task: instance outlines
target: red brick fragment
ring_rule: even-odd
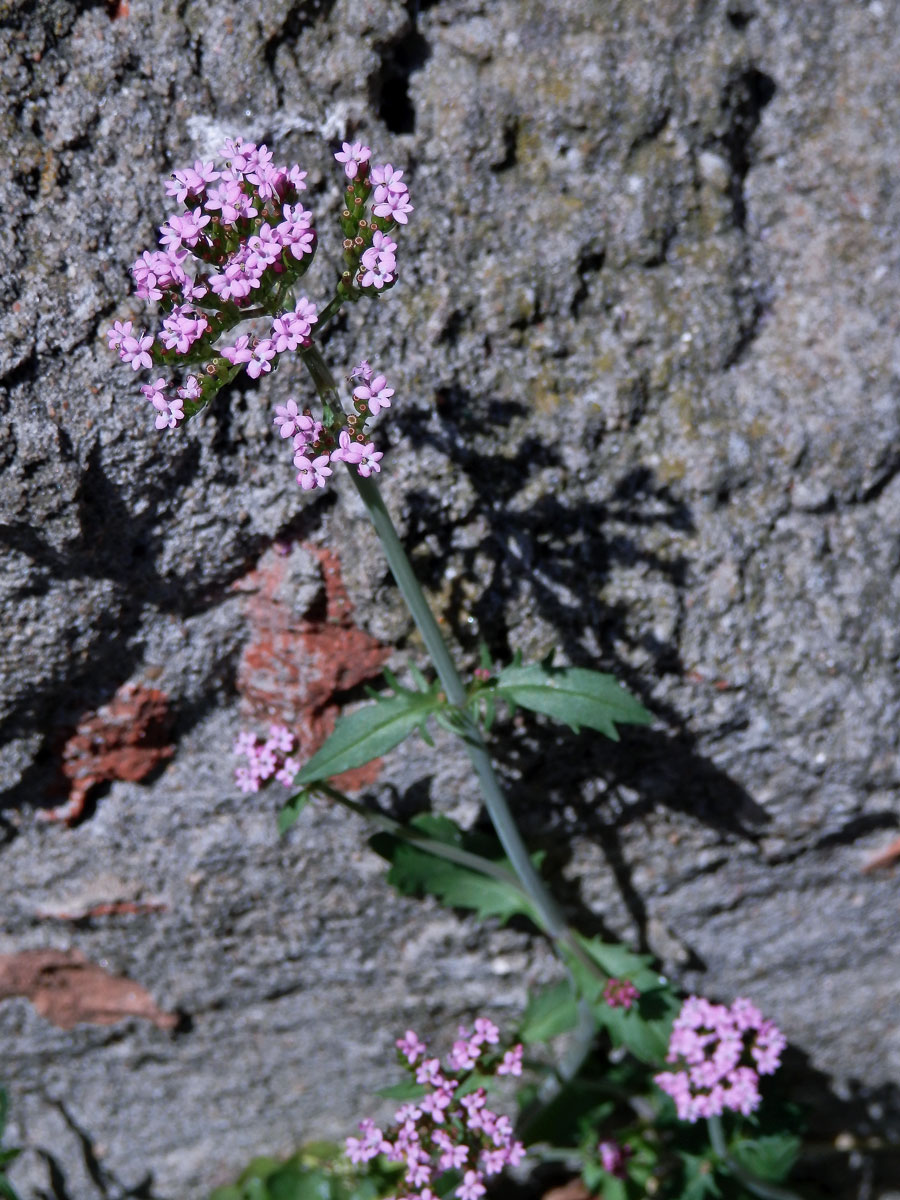
[[[161,1029],[172,1030],[179,1022],[178,1015],[159,1010],[147,990],[126,977],[111,974],[76,950],[47,950],[22,951],[8,955],[0,955],[0,1000],[16,996],[27,997],[41,1016],[61,1028],[68,1030],[79,1024],[110,1025],[131,1017],[149,1020]]]
[[[890,867],[896,864],[900,858],[900,838],[897,838],[882,849],[867,859],[861,868],[865,872],[869,872]]]
[[[96,712],[83,718],[63,748],[62,772],[71,783],[68,802],[56,808],[39,812],[38,817],[45,821],[66,821],[71,824],[82,815],[89,793],[96,785],[115,780],[138,782],[175,753],[169,741],[170,722],[167,697],[163,692],[136,684],[127,684],[119,688],[112,700]]]
[[[263,556],[256,570],[240,583],[240,589],[251,593],[246,606],[250,635],[238,668],[237,687],[247,709],[257,720],[282,722],[297,735],[300,761],[313,755],[333,730],[340,708],[336,697],[378,676],[391,651],[352,622],[352,606],[342,580],[338,557],[330,550],[307,545],[302,547],[319,559],[325,595],[325,615],[297,614],[285,599],[282,585],[289,570],[289,557],[271,552]],[[365,786],[377,779],[380,764],[374,762],[338,777],[337,785],[352,791]]]

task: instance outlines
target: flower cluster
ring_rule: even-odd
[[[157,332],[135,331],[132,321],[116,321],[107,332],[110,346],[131,369],[152,371],[156,377],[140,389],[155,410],[156,428],[173,428],[198,411],[242,369],[254,380],[275,370],[281,354],[308,349],[321,313],[307,297],[296,298],[292,288],[310,265],[317,244],[310,213],[299,203],[306,173],[297,166],[275,165],[267,146],[229,138],[221,150],[225,163],[196,161],[192,168],[175,171],[165,190],[181,207],[160,226],[159,250],[145,251],[131,267],[137,296],[158,303],[162,320]],[[345,207],[341,214],[344,260],[336,295],[321,315],[323,324],[345,301],[379,295],[397,280],[397,244],[392,235],[413,210],[402,171],[389,164],[373,164],[369,146],[346,142],[335,156],[347,176]],[[352,371],[354,412],[345,417],[326,408],[319,422],[292,400],[276,409],[276,420],[283,438],[291,438],[298,483],[305,491],[325,486],[335,461],[349,463],[364,477],[379,471],[382,455],[368,437],[373,419],[390,404],[393,389],[363,361]],[[268,328],[224,338],[239,323],[268,320]],[[160,371],[180,372],[180,383]]]
[[[240,757],[246,757],[248,765],[236,767],[235,780],[240,791],[247,793],[259,792],[262,783],[273,777],[289,789],[300,769],[300,763],[291,756],[295,748],[294,735],[285,726],[271,725],[269,732],[269,738],[264,741],[248,731],[241,731],[234,745],[234,754]]]
[[[343,165],[348,182],[346,186],[346,206],[341,216],[345,265],[340,288],[348,295],[362,293],[377,294],[395,282],[397,244],[389,234],[396,225],[405,225],[413,209],[402,170],[397,170],[390,164],[371,164],[372,150],[360,142],[344,143],[334,158]]]
[[[299,203],[306,173],[296,165],[276,165],[268,148],[237,139],[224,142],[225,163],[196,161],[192,168],[175,171],[166,185],[167,194],[183,207],[160,226],[159,250],[144,251],[131,267],[137,297],[158,302],[163,317],[157,333],[135,332],[131,321],[115,322],[108,332],[109,345],[135,370],[161,368],[186,373],[180,383],[162,376],[141,389],[156,410],[157,428],[175,427],[189,411],[196,411],[243,364],[251,378],[271,370],[276,354],[308,343],[316,309],[305,297],[289,312],[282,311],[291,287],[310,265],[317,238],[311,224],[312,214]],[[245,336],[221,350],[215,347],[220,336],[247,317],[279,313],[267,338]]]
[[[747,1000],[739,998],[729,1008],[692,995],[685,1001],[673,1027],[666,1061],[678,1065],[680,1069],[655,1075],[655,1081],[675,1102],[679,1118],[693,1122],[702,1117],[718,1116],[728,1109],[748,1115],[760,1104],[759,1075],[774,1074],[787,1041],[772,1021],[764,1019],[758,1009]]]
[[[353,1163],[365,1162],[379,1155],[405,1166],[403,1200],[435,1200],[452,1192],[460,1200],[479,1200],[486,1192],[484,1180],[521,1161],[525,1153],[523,1145],[514,1138],[510,1119],[487,1108],[485,1088],[466,1090],[466,1083],[475,1067],[481,1076],[521,1073],[522,1045],[501,1052],[498,1027],[485,1018],[478,1018],[472,1031],[462,1028],[443,1066],[438,1058],[429,1058],[425,1043],[410,1029],[396,1044],[405,1065],[426,1094],[396,1110],[395,1125],[384,1133],[369,1119],[360,1124],[361,1136],[347,1139],[346,1152]]]
[[[613,1008],[620,1007],[628,1011],[640,996],[640,992],[631,981],[610,978],[603,988],[603,998],[607,1005]]]
[[[298,483],[304,490],[325,487],[332,472],[331,463],[343,462],[355,467],[363,478],[379,472],[383,455],[367,437],[369,423],[382,409],[390,407],[390,397],[395,393],[382,374],[374,377],[370,365],[364,361],[351,371],[351,378],[361,378],[364,382],[354,389],[355,413],[348,416],[343,427],[328,429],[314,417],[309,407],[301,413],[295,400],[289,399],[286,404],[276,406],[274,421],[282,438],[291,438]]]

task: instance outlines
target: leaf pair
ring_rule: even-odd
[[[295,782],[304,785],[322,781],[365,764],[387,753],[417,729],[426,741],[431,742],[426,725],[432,715],[453,732],[465,737],[466,714],[448,702],[437,682],[430,684],[416,668],[409,668],[417,686],[414,690],[403,687],[389,670],[384,675],[394,694],[389,696],[369,692],[375,702],[339,718],[333,733],[299,773]],[[582,726],[593,729],[618,742],[617,724],[649,724],[651,716],[612,676],[578,668],[554,668],[547,659],[542,663],[523,666],[517,662],[501,671],[491,683],[476,690],[471,707],[485,706],[489,722],[494,713],[496,700],[503,700],[513,712],[520,707],[551,717],[578,731]]]

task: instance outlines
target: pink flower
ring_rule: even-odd
[[[486,1192],[480,1172],[470,1170],[465,1173],[463,1181],[460,1187],[456,1189],[455,1195],[461,1200],[478,1200]]]
[[[341,461],[351,464],[359,464],[364,454],[364,448],[359,442],[351,440],[349,430],[345,429],[339,433],[339,444],[331,454],[331,462]]]
[[[328,464],[328,455],[323,454],[311,460],[302,454],[294,457],[294,465],[298,469],[297,482],[304,491],[326,486],[327,478],[333,473]]]
[[[393,220],[400,224],[406,224],[408,219],[407,214],[415,210],[409,202],[406,193],[387,192],[384,197],[375,203],[373,211],[376,216]]]
[[[201,235],[203,229],[211,220],[211,216],[190,210],[183,214],[173,215],[161,229],[162,236],[161,244],[177,248],[182,244],[191,247],[195,246]]]
[[[113,325],[106,333],[109,343],[109,349],[118,349],[124,338],[130,337],[132,329],[132,321],[127,321],[123,323],[119,321],[115,321]]]
[[[299,761],[289,756],[285,760],[275,775],[276,781],[288,788],[292,787],[296,776],[301,769],[301,765]]]
[[[522,1072],[523,1045],[519,1044],[506,1051],[501,1062],[497,1068],[497,1075],[504,1075],[521,1076]]]
[[[494,1023],[485,1018],[476,1018],[474,1025],[474,1033],[472,1041],[480,1044],[495,1045],[499,1042],[499,1029]]]
[[[148,369],[152,368],[152,361],[148,352],[154,341],[152,335],[144,335],[138,339],[130,335],[122,336],[119,352],[122,362],[131,363],[133,370]]]
[[[403,1038],[396,1041],[396,1046],[406,1058],[409,1064],[414,1064],[419,1056],[425,1053],[426,1048],[425,1043],[422,1042],[412,1030],[407,1030]]]
[[[271,360],[275,358],[276,350],[273,342],[269,339],[264,339],[258,343],[252,351],[251,356],[247,363],[247,374],[252,378],[258,378],[261,373],[269,373],[272,369]]]
[[[403,174],[402,170],[395,170],[391,164],[382,165],[376,165],[371,168],[370,182],[376,187],[375,198],[379,199],[388,194],[402,194],[407,192],[407,185],[401,182]]]
[[[196,160],[192,169],[178,170],[174,171],[172,180],[168,181],[165,186],[167,195],[175,197],[178,203],[184,204],[188,196],[195,198],[202,194],[207,183],[217,180],[220,176],[213,163]]]
[[[441,1081],[440,1063],[437,1057],[423,1061],[417,1068],[415,1077],[417,1083],[436,1085]]]
[[[299,411],[296,401],[289,399],[285,405],[276,405],[274,423],[280,427],[280,437],[285,438],[293,437],[296,433],[305,428],[312,428],[312,419],[306,416]]]
[[[249,362],[253,355],[253,351],[250,347],[250,335],[241,335],[233,346],[225,347],[220,351],[221,355],[234,365]]]
[[[386,376],[378,375],[365,384],[361,385],[354,389],[353,395],[357,399],[365,401],[370,412],[374,416],[382,409],[390,407],[390,399],[395,390],[386,386]]]
[[[348,179],[352,180],[357,177],[360,166],[371,158],[371,149],[359,142],[349,143],[343,141],[341,150],[334,155],[336,161],[344,164],[345,173]]]
[[[189,375],[181,386],[177,389],[179,396],[186,400],[196,401],[202,398],[203,391],[201,379],[194,375]]]
[[[373,473],[381,473],[380,461],[383,457],[383,453],[376,450],[373,443],[368,443],[362,449],[358,462],[357,469],[360,476],[367,478]]]
[[[619,1179],[624,1179],[627,1175],[627,1162],[633,1153],[632,1147],[621,1145],[614,1139],[599,1142],[598,1151],[603,1169],[608,1173]]]
[[[612,1008],[621,1007],[627,1010],[630,1009],[635,1000],[639,998],[640,992],[630,981],[611,978],[607,982],[603,990],[603,997],[606,1003]]]

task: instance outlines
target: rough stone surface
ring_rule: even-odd
[[[248,380],[177,436],[157,435],[101,335],[114,316],[138,315],[126,270],[167,212],[161,181],[232,134],[263,140],[307,167],[322,261],[306,282],[328,296],[340,187],[326,145],[355,134],[410,172],[416,210],[402,244],[402,282],[384,303],[358,307],[335,325],[326,352],[340,372],[364,356],[391,374],[397,400],[385,425],[385,495],[462,660],[474,665],[477,642],[615,670],[656,713],[656,725],[613,748],[531,724],[497,749],[527,830],[542,837],[574,917],[651,949],[686,986],[724,997],[747,993],[783,1026],[800,1055],[799,1086],[854,1130],[898,1138],[900,1043],[896,873],[862,866],[897,837],[900,705],[900,240],[900,25],[894,0],[657,0],[491,0],[267,0],[130,0],[130,4],[0,1],[0,533],[2,572],[0,953],[69,952],[144,989],[174,1030],[136,1019],[58,1029],[23,996],[0,1000],[1,1075],[12,1091],[12,1134],[28,1147],[13,1174],[24,1196],[200,1198],[257,1152],[346,1131],[366,1111],[397,1032],[411,1022],[436,1034],[483,1006],[504,1020],[555,966],[540,942],[390,895],[359,824],[327,809],[308,811],[286,841],[274,837],[275,798],[236,799],[228,750],[241,721],[236,682],[248,639],[247,596],[238,588],[276,540],[330,548],[340,559],[357,629],[404,660],[420,651],[353,493],[303,501],[271,425],[271,404],[310,391],[298,364],[258,387]],[[36,812],[59,801],[60,745],[129,682],[165,693],[172,709],[175,758],[150,782],[114,782],[75,828],[38,823]],[[458,750],[439,738],[437,753],[414,742],[387,757],[372,795],[401,813],[426,804],[474,820],[478,802]],[[861,1154],[845,1195],[886,1193],[890,1170]],[[296,587],[308,601],[318,584],[299,571]]]

